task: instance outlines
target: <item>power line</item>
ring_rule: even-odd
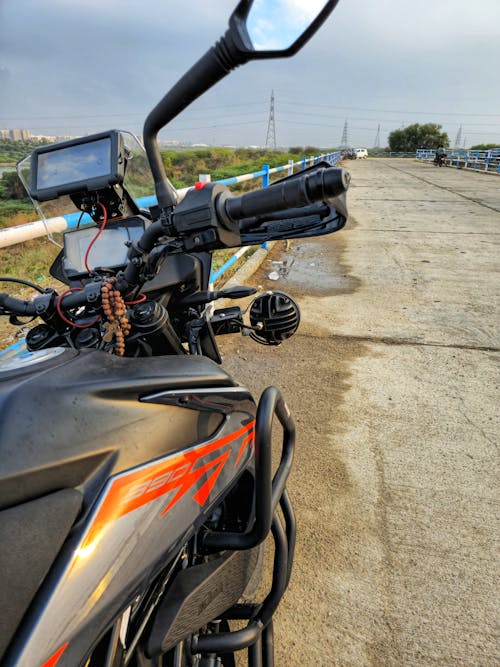
[[[52,130],[59,134],[69,134],[77,132],[88,132],[95,128],[102,128],[102,123],[85,123],[86,118],[93,120],[119,117],[123,118],[122,125],[130,124],[135,131],[139,131],[139,125],[132,121],[132,117],[144,115],[138,112],[127,112],[120,114],[99,114],[72,116],[61,116],[66,122],[48,125],[41,122],[44,117],[53,120],[58,116],[37,117],[37,125],[29,124],[31,131],[40,133]],[[291,103],[283,101],[283,105],[295,107],[287,111],[285,115],[281,114],[280,119],[282,123],[331,129],[340,129],[339,125],[328,123],[300,123],[292,118],[305,117],[312,117],[318,119],[339,119],[343,116],[303,111],[298,111],[296,107],[309,108],[334,108],[329,105],[313,104],[298,102]],[[218,116],[213,123],[196,126],[191,125],[178,127],[167,127],[163,133],[175,133],[198,130],[220,128],[228,128],[239,125],[256,125],[266,121],[253,118],[243,122],[234,122],[220,123],[224,120],[232,120],[252,116],[256,111],[247,110],[242,112],[235,111],[228,115]],[[469,135],[487,137],[493,140],[500,135],[500,123],[461,123],[459,127],[466,128]],[[228,105],[218,105],[197,110],[189,113],[189,120],[197,121],[197,113],[203,114],[203,120],[206,119],[206,109],[226,109],[253,106],[262,106],[263,102],[248,102]],[[395,120],[387,119],[381,128],[384,132],[389,131],[394,124]],[[373,131],[375,127],[357,126],[350,126],[353,131]],[[376,121],[376,117],[358,117],[353,121]],[[74,118],[83,120],[77,125],[73,125],[70,121]],[[484,129],[480,131],[473,131],[472,128],[495,128],[499,130]],[[268,117],[268,131],[273,130],[270,124],[272,118]],[[274,141],[275,137],[275,117],[274,119]],[[127,116],[131,117],[130,121],[125,120]],[[459,124],[451,122],[452,125]]]
[[[142,118],[146,118],[148,110],[140,112],[129,112],[94,114],[88,115],[84,114],[72,115],[65,115],[59,116],[55,115],[43,116],[10,116],[8,117],[0,116],[3,121],[17,121],[42,120],[49,119],[47,120],[61,119],[65,120],[76,119],[90,119],[103,118],[137,116]],[[225,104],[206,107],[196,110],[191,110],[190,113],[205,113],[205,111],[222,109],[239,107],[260,106],[266,104],[266,101],[251,102],[234,104]]]
[[[265,124],[266,118],[258,118],[246,121],[236,122],[218,122],[223,119],[219,117],[214,122],[197,126],[187,126],[173,127],[169,126],[162,131],[163,134],[168,133],[173,133],[196,130],[220,128],[230,128],[236,126]],[[64,124],[54,125],[37,125],[28,127],[32,131],[37,131],[56,130],[61,134],[66,134],[70,132],[67,128],[71,128],[71,132],[79,130],[86,131],[92,128],[102,128],[102,124],[90,123],[85,124],[73,125]],[[284,116],[280,115],[280,123],[287,125],[294,125],[302,127],[316,127],[326,129],[335,129],[339,130],[344,127],[338,124],[320,123],[316,123],[308,121],[300,121],[291,119]],[[375,126],[360,126],[349,124],[349,130],[373,131]],[[476,135],[483,136],[486,134],[493,137],[500,136],[500,132],[472,132],[468,131],[468,135]],[[234,116],[228,116],[229,119]]]
[[[199,126],[169,127],[161,132],[179,132],[183,131],[204,129],[223,128],[235,126],[245,125],[264,124],[267,120],[264,118],[254,120],[231,123],[214,123]],[[85,130],[94,127],[102,128],[101,124],[87,124],[83,125],[77,125],[75,126],[71,125],[72,130],[79,129]],[[42,126],[32,126],[28,129],[32,131],[37,128],[50,129],[59,129],[64,126],[59,125],[55,126],[48,126],[44,125]]]
[[[330,114],[320,114],[312,112],[288,111],[286,113],[295,115],[317,117],[315,118],[319,118],[340,119],[345,117],[343,116],[337,116]],[[463,124],[467,127],[495,127],[500,129],[500,121],[497,123],[485,123]],[[379,117],[356,117],[353,119],[352,117],[350,118],[354,120],[371,121],[378,121]],[[393,123],[395,119],[386,119],[386,123]],[[451,124],[459,124],[452,121],[451,120]],[[300,106],[299,102],[298,104],[293,106]]]
[[[327,129],[339,129],[343,126],[323,123],[303,122],[286,119],[288,118],[280,116],[280,124],[288,124],[299,125],[305,127],[319,127]],[[373,131],[375,126],[366,127],[368,126],[353,126],[352,123],[349,127],[350,130],[362,130]],[[471,134],[484,136],[486,134],[483,130],[483,132],[468,132],[468,134]],[[500,132],[488,132],[487,134],[495,136],[500,134]]]
[[[451,112],[446,112],[411,110],[394,110],[371,108],[355,107],[337,106],[339,105],[321,104],[299,103],[292,101],[289,102],[285,100],[281,104],[289,104],[313,107],[333,109],[338,109],[352,111],[366,111],[378,113],[411,114],[442,115],[458,116],[489,117],[500,118],[500,113],[495,113],[491,114],[487,113],[473,113]]]
[[[500,123],[500,114],[474,114],[415,111],[395,111],[338,106],[306,103],[297,101],[292,102],[282,101],[280,98],[280,103],[287,106],[312,108],[341,109],[346,109],[352,111],[371,111],[385,113],[406,113],[463,116],[492,117],[499,117],[499,123],[467,123],[463,125],[470,127],[474,126],[479,127],[498,127]],[[147,112],[126,112],[114,113],[66,115],[59,116],[55,115],[45,116],[15,116],[1,117],[3,121],[27,121],[32,120],[36,121],[62,119],[62,120],[135,117],[145,118]],[[266,103],[263,101],[232,104],[227,104],[205,107],[198,109],[189,110],[190,115],[198,113],[203,114],[207,111],[213,110],[255,106],[261,106]],[[330,118],[342,118],[345,116],[333,116],[330,114],[322,114],[302,112],[297,111],[296,114]],[[357,117],[358,120],[376,121],[377,117]],[[244,112],[244,116],[253,112]],[[391,118],[387,120],[391,123]]]

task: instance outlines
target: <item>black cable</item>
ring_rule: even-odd
[[[77,224],[76,229],[79,229],[80,227],[81,221],[83,216],[85,212],[83,209],[79,217]]]
[[[4,277],[0,277],[0,281],[7,282],[11,282],[25,285],[34,289],[40,293],[45,294],[45,290],[41,288],[37,285],[28,281],[20,279]]]

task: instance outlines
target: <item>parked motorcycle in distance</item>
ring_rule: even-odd
[[[28,330],[25,353],[5,353],[0,359],[0,603],[0,662],[6,667],[235,667],[235,651],[248,649],[248,665],[273,665],[273,616],[291,577],[295,540],[295,520],[285,485],[292,465],[295,435],[293,418],[278,388],[267,387],[257,404],[249,391],[223,370],[215,337],[244,332],[261,344],[278,345],[296,332],[300,318],[297,305],[286,293],[270,292],[257,296],[245,314],[239,307],[207,308],[218,299],[247,297],[256,291],[248,287],[208,290],[212,250],[275,240],[317,236],[338,231],[346,222],[345,192],[349,183],[348,172],[323,162],[261,190],[235,197],[217,182],[189,191],[182,201],[167,178],[157,144],[158,130],[234,68],[250,60],[293,55],[306,43],[335,7],[337,0],[276,17],[270,3],[241,0],[231,16],[226,34],[183,76],[150,113],[144,125],[145,152],[133,135],[115,130],[39,148],[19,164],[19,173],[43,219],[72,211],[78,213],[78,226],[67,233],[50,273],[64,285],[61,292],[30,284],[38,293],[31,301],[0,293],[0,311],[14,326],[38,317],[42,322]],[[271,586],[261,599],[247,599],[263,558],[262,542],[271,534],[274,544]],[[150,173],[153,177],[157,203],[147,208],[137,203],[136,193]],[[283,432],[278,468],[271,467],[271,434],[277,420]]]

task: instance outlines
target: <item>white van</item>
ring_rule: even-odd
[[[368,152],[366,148],[357,148],[359,149],[355,149],[355,153],[356,159],[360,159],[367,158],[368,156]]]

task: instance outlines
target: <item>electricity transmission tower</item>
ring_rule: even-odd
[[[461,147],[462,137],[462,125],[460,125],[460,126],[457,133],[454,145],[454,148],[459,148]]]
[[[275,105],[274,90],[271,94],[270,104],[270,108],[266,139],[265,147],[269,148],[276,150],[276,143],[275,120]]]
[[[344,126],[340,145],[340,148],[345,149],[349,147],[348,134],[348,123],[346,119]]]
[[[380,124],[378,124],[378,126],[375,140],[374,144],[374,148],[380,148]]]

